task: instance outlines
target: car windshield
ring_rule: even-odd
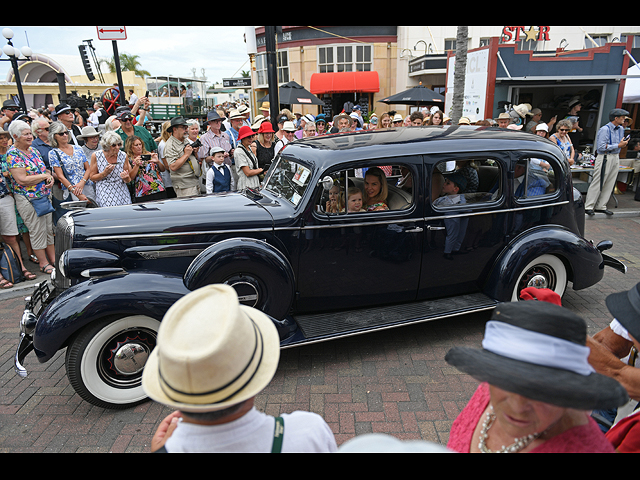
[[[265,185],[266,189],[287,200],[296,206],[299,204],[309,184],[311,176],[311,169],[307,166],[289,161],[286,157],[280,156],[273,167]]]

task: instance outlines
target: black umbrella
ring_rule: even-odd
[[[293,81],[291,81],[279,87],[279,103],[284,105],[291,104],[320,105],[324,105],[324,102],[300,85]],[[260,104],[270,100],[268,94],[257,101]]]
[[[444,96],[420,84],[407,90],[378,101],[380,102],[390,104],[421,105],[431,105],[444,106],[445,98]]]

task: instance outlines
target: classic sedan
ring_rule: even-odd
[[[274,161],[260,189],[107,208],[85,209],[68,213],[58,222],[55,241],[57,268],[50,281],[40,283],[26,304],[14,366],[19,375],[26,376],[25,359],[33,351],[39,362],[48,362],[59,350],[66,349],[66,369],[71,385],[84,400],[108,408],[125,408],[146,400],[140,377],[148,354],[154,348],[158,326],[169,307],[184,294],[212,283],[232,284],[243,304],[259,308],[273,318],[284,348],[494,308],[499,302],[519,300],[519,291],[529,286],[552,288],[562,296],[569,281],[573,289],[583,289],[600,282],[606,265],[625,273],[627,267],[603,252],[613,246],[607,240],[595,245],[584,237],[584,207],[580,194],[573,188],[569,168],[558,146],[537,136],[499,128],[454,127],[414,127],[323,136],[296,141],[285,147]]]

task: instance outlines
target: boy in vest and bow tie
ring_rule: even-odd
[[[235,191],[235,182],[230,169],[224,162],[224,156],[225,152],[223,148],[219,147],[211,147],[210,154],[213,158],[213,163],[207,172],[206,181],[206,190],[207,194],[212,193]]]

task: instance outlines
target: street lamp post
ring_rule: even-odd
[[[2,48],[2,52],[8,56],[8,59],[0,59],[0,61],[10,61],[13,69],[21,105],[22,110],[25,112],[27,111],[24,95],[20,78],[18,66],[18,57],[20,53],[28,59],[32,56],[32,50],[27,46],[25,46],[19,51],[14,47],[11,41],[14,35],[13,30],[6,28],[1,31],[3,35],[7,40],[7,44]]]

